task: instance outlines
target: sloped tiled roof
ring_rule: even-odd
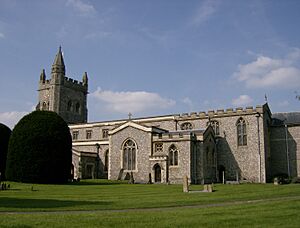
[[[300,124],[300,112],[290,112],[286,113],[273,113],[272,116],[272,125],[277,126],[285,124],[291,125],[292,124]]]

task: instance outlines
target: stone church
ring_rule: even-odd
[[[131,118],[131,114],[127,119],[91,123],[87,123],[87,109],[88,77],[86,71],[83,75],[82,82],[66,77],[63,56],[60,47],[51,69],[51,79],[46,79],[45,71],[43,70],[40,76],[39,87],[39,102],[37,108],[41,110],[50,110],[56,112],[68,123],[73,140],[72,157],[72,173],[75,179],[96,178],[106,178],[112,180],[123,180],[132,176],[136,183],[181,183],[183,176],[187,176],[190,182],[196,184],[211,182],[234,181],[265,183],[278,174],[286,174],[291,177],[300,177],[300,112],[272,114],[267,103],[255,107],[251,107],[201,112],[197,112],[140,118]]]

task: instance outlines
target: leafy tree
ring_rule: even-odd
[[[9,139],[11,134],[11,130],[5,125],[0,123],[0,169],[1,177],[0,181],[3,180],[5,180],[5,175],[6,161],[8,145]]]
[[[72,140],[68,126],[64,120],[56,113],[48,111],[35,111],[22,118],[14,128],[9,142],[7,159],[6,174],[6,178],[9,180],[21,182],[40,183],[65,183],[70,177],[72,158]]]

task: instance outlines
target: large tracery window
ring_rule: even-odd
[[[238,146],[243,146],[247,145],[247,135],[246,122],[243,118],[239,118],[236,125],[237,125],[237,136]]]
[[[124,143],[123,150],[123,169],[126,170],[135,170],[136,168],[136,152],[137,148],[135,142],[130,139],[129,139]]]
[[[175,145],[171,145],[169,149],[169,165],[172,166],[178,166],[178,150],[176,146]]]

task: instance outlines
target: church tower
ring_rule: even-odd
[[[47,80],[45,70],[43,69],[40,76],[39,87],[38,91],[39,93],[39,102],[37,106],[37,110],[48,110],[53,111],[59,114],[66,122],[70,124],[75,123],[87,123],[87,104],[88,82],[88,77],[86,71],[83,75],[82,82],[66,77],[65,72],[65,66],[62,52],[60,46],[57,53],[51,69],[51,79]]]

